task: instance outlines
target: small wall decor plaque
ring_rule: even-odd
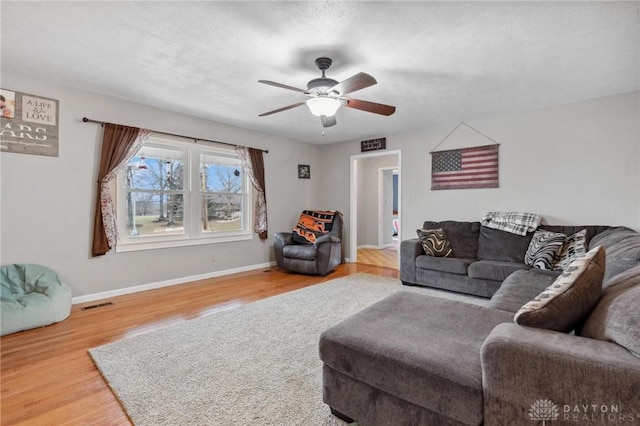
[[[58,157],[58,100],[0,88],[0,105],[2,109],[0,135],[0,151],[9,152]]]
[[[386,149],[386,138],[380,138],[376,139],[369,140],[363,141],[361,141],[361,152],[365,152],[378,150],[382,150]]]
[[[301,179],[310,179],[310,165],[298,165],[298,178]]]

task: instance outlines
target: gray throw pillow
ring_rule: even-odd
[[[640,265],[621,273],[610,280],[605,288],[599,301],[587,319],[579,334],[584,337],[613,342],[625,348],[640,359]]]
[[[524,263],[530,266],[546,270],[552,270],[558,256],[565,242],[566,238],[565,234],[541,230],[537,230],[534,234],[530,242],[524,259]]]
[[[422,244],[424,250],[427,255],[435,257],[448,257],[452,255],[452,249],[450,244],[443,229],[417,229],[417,234]]]
[[[556,280],[536,297],[521,307],[514,317],[515,322],[522,325],[566,332],[573,330],[591,310],[600,296],[605,266],[605,251],[603,247],[598,246],[573,261]]]

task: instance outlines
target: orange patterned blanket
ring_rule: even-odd
[[[318,237],[319,237],[330,232],[331,230],[335,215],[339,213],[336,211],[327,211],[303,210],[297,224],[293,229],[293,240],[300,243],[314,243]]]

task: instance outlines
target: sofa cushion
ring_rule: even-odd
[[[606,230],[594,236],[589,242],[589,249],[593,248],[599,245],[605,246],[605,249],[632,236],[634,236],[639,233],[627,227],[619,226],[621,227],[613,227]]]
[[[464,259],[452,257],[437,257],[421,255],[416,258],[416,266],[419,268],[435,270],[445,272],[462,275],[466,275],[467,273],[468,266],[477,261],[474,259]]]
[[[588,247],[590,242],[594,236],[611,228],[610,226],[590,225],[553,225],[541,224],[538,229],[542,229],[558,233],[562,233],[566,235],[572,235],[586,229],[585,239]],[[592,248],[601,244],[596,244],[590,247]]]
[[[524,258],[524,263],[530,266],[546,270],[552,270],[558,256],[565,242],[566,238],[565,234],[542,230],[536,230],[530,242]]]
[[[553,266],[553,269],[564,269],[576,258],[586,253],[587,249],[586,238],[587,230],[583,229],[567,238],[557,258],[557,260]]]
[[[607,230],[593,237],[589,245],[590,249],[595,245],[602,245],[606,248],[607,262],[604,279],[605,284],[613,277],[628,269],[640,264],[640,233],[625,227],[615,227]]]
[[[519,270],[528,269],[530,267],[522,263],[506,262],[482,260],[472,263],[468,268],[468,274],[470,278],[481,279],[485,279],[497,281],[503,281],[512,273]]]
[[[452,424],[481,424],[483,405],[482,380],[480,349],[484,340],[496,325],[511,320],[512,315],[506,312],[458,301],[401,291],[394,294],[356,314],[324,332],[320,338],[320,359],[331,368],[393,396],[453,419]]]
[[[560,272],[542,270],[534,268],[532,269],[515,271],[506,278],[498,290],[492,297],[487,306],[493,308],[515,313],[526,303],[534,298],[555,281]]]
[[[444,230],[451,245],[453,252],[453,256],[461,258],[476,259],[478,250],[478,239],[480,227],[480,222],[441,221],[443,222],[425,221],[422,229],[433,229],[440,228]]]
[[[605,265],[605,251],[603,247],[598,246],[572,262],[553,283],[535,298],[520,308],[513,319],[518,323],[522,325],[567,332],[572,330],[579,324],[592,308],[600,296]]]
[[[446,234],[443,229],[440,228],[436,229],[417,229],[417,235],[421,242],[424,251],[428,256],[439,257],[447,257],[452,255],[452,250]]]
[[[595,307],[587,319],[579,334],[584,337],[613,342],[624,347],[636,356],[640,358],[640,265],[624,272],[611,279]]]
[[[530,232],[526,236],[522,236],[504,231],[481,226],[478,242],[478,253],[477,258],[480,260],[490,260],[508,262],[523,263],[524,257],[534,233]]]

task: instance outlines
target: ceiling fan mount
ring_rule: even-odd
[[[322,72],[322,76],[311,80],[307,84],[307,91],[291,86],[266,80],[259,80],[258,82],[302,93],[312,98],[304,102],[300,102],[259,115],[264,116],[280,112],[306,104],[314,115],[321,117],[322,127],[329,127],[337,124],[334,115],[341,106],[357,109],[368,112],[389,116],[395,112],[394,106],[359,100],[345,97],[349,93],[377,84],[376,80],[368,74],[361,72],[341,82],[335,80],[325,76],[325,72],[332,64],[332,59],[325,57],[320,57],[315,60],[316,67]]]
[[[324,95],[328,94],[329,89],[337,85],[338,81],[325,77],[325,71],[331,66],[332,62],[331,58],[322,57],[316,59],[315,63],[317,67],[322,73],[322,77],[310,80],[307,85],[307,93],[314,95]]]
[[[316,67],[322,71],[324,75],[324,73],[332,64],[332,59],[325,57],[320,57],[315,60]]]

